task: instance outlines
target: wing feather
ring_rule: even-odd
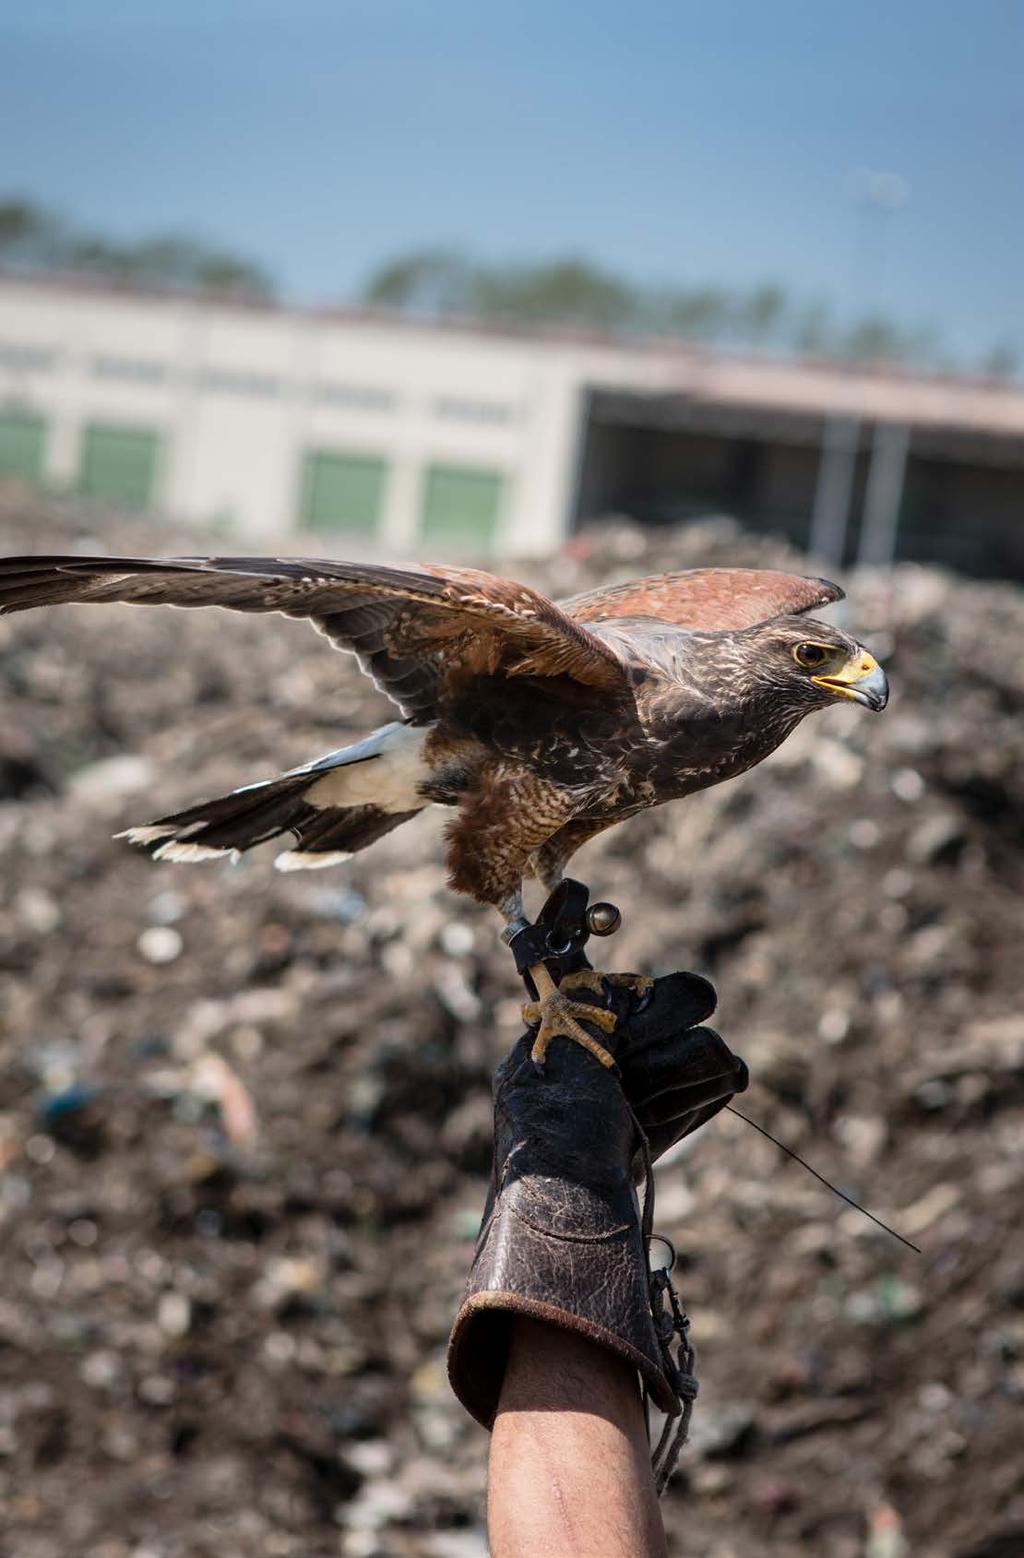
[[[844,598],[843,589],[828,580],[769,570],[713,568],[672,572],[580,594],[559,603],[564,611],[578,622],[596,622],[625,618],[651,617],[693,631],[737,630],[755,626],[778,616],[803,613]]]
[[[622,686],[623,669],[613,650],[543,595],[519,583],[472,569],[349,563],[322,559],[206,558],[137,559],[69,556],[0,559],[0,615],[63,602],[121,602],[189,607],[218,606],[245,612],[274,612],[311,621],[336,647],[356,654],[362,667],[414,722],[433,719],[446,677],[459,668],[510,675],[565,676],[598,687]]]

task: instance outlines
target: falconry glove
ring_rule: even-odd
[[[714,987],[698,976],[678,972],[637,988],[617,984],[608,988],[608,1000],[619,1019],[614,1033],[600,1038],[615,1056],[619,1074],[604,1068],[575,1043],[554,1042],[541,1072],[530,1058],[533,1035],[524,1035],[496,1071],[494,1082],[495,1125],[493,1177],[467,1289],[451,1334],[448,1357],[450,1383],[465,1408],[487,1428],[494,1424],[506,1363],[512,1318],[522,1314],[581,1334],[636,1366],[656,1406],[673,1415],[680,1410],[652,1318],[646,1239],[636,1187],[648,1166],[644,1137],[652,1159],[703,1124],[748,1084],[746,1067],[711,1029],[700,1026],[716,1007]]]

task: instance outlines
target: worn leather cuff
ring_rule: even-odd
[[[493,1425],[507,1362],[511,1324],[516,1316],[527,1316],[579,1334],[613,1352],[639,1370],[660,1410],[674,1414],[680,1408],[667,1379],[650,1311],[646,1256],[640,1230],[640,1214],[632,1184],[627,1179],[612,1198],[589,1196],[582,1186],[533,1176],[517,1180],[490,1206],[464,1301],[456,1318],[449,1343],[448,1370],[454,1391],[468,1411],[488,1429]]]

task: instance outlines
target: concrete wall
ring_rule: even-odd
[[[277,310],[262,310],[7,282],[0,286],[0,405],[38,411],[48,422],[45,480],[59,488],[74,488],[80,464],[83,428],[95,420],[159,430],[161,456],[153,507],[197,521],[215,521],[243,535],[278,535],[297,528],[304,455],[318,449],[381,455],[389,466],[379,544],[386,551],[416,553],[424,472],[431,463],[496,471],[504,478],[504,498],[494,550],[507,554],[548,551],[564,534],[574,469],[579,396],[579,375],[543,342],[509,340]]]

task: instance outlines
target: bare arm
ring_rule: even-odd
[[[509,1356],[492,1437],[489,1468],[488,1523],[493,1558],[624,1558],[665,1558],[665,1538],[653,1485],[637,1372],[614,1354],[576,1334],[524,1317],[514,1320]]]

